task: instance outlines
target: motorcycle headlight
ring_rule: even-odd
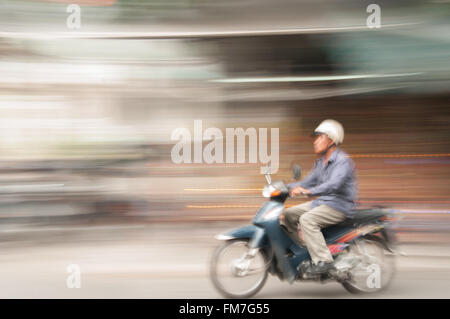
[[[281,193],[281,191],[277,189],[273,186],[272,185],[268,185],[266,186],[265,186],[262,192],[263,197],[268,198],[280,195]]]

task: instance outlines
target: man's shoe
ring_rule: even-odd
[[[326,273],[333,269],[334,269],[334,262],[325,262],[321,261],[316,264],[312,263],[311,264],[310,268],[309,266],[307,271],[309,274],[316,275],[324,274]]]

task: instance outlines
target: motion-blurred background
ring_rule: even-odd
[[[347,130],[343,147],[353,158],[358,170],[361,206],[385,205],[402,217],[397,227],[400,241],[412,256],[401,265],[413,273],[387,297],[449,297],[447,286],[450,279],[450,107],[450,1],[376,1],[381,9],[381,28],[370,29],[366,26],[368,1],[296,0],[271,1],[263,0],[221,1],[188,0],[162,1],[126,0],[41,1],[1,0],[0,9],[0,213],[0,269],[4,269],[1,280],[9,289],[0,293],[1,297],[214,297],[202,267],[213,244],[212,236],[228,227],[247,223],[264,200],[260,193],[265,183],[258,164],[174,164],[171,157],[173,129],[185,127],[193,132],[194,120],[203,120],[203,128],[279,128],[280,168],[275,179],[290,180],[292,162],[302,165],[305,175],[315,159],[309,134],[326,117],[340,121]],[[65,265],[78,262],[92,277],[92,287],[75,292],[65,288]],[[66,11],[70,4],[80,5],[80,29],[70,29],[66,23],[72,13]],[[274,284],[264,297],[311,296],[294,289],[291,296]],[[427,294],[411,285],[418,277],[433,290]],[[206,282],[193,288],[188,270]],[[432,272],[443,286],[440,291],[426,275]],[[334,298],[345,293],[336,287]],[[318,297],[325,290],[315,286]],[[155,278],[144,285],[141,279],[150,278]],[[290,206],[301,200],[290,200]]]

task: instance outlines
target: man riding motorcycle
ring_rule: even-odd
[[[284,214],[284,223],[288,230],[298,236],[300,230],[303,236],[303,240],[311,257],[312,262],[307,272],[314,275],[326,273],[334,267],[333,258],[322,233],[321,229],[341,222],[351,215],[357,196],[358,190],[354,163],[348,155],[338,147],[344,140],[344,130],[341,124],[334,120],[325,120],[312,132],[315,137],[313,145],[315,154],[320,156],[316,161],[312,170],[308,176],[300,182],[289,184],[291,196],[302,195],[313,196],[318,198],[287,209]]]

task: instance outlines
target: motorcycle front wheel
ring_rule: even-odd
[[[268,276],[268,258],[261,249],[249,249],[249,241],[246,239],[237,239],[224,242],[222,245],[218,246],[214,252],[211,262],[210,269],[210,277],[215,288],[224,296],[228,298],[248,298],[254,296],[264,285]]]

